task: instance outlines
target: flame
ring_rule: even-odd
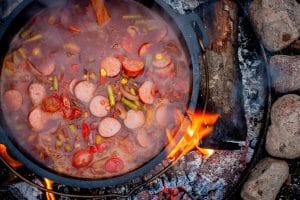
[[[23,165],[22,163],[18,161],[13,158],[8,154],[6,146],[2,144],[0,144],[0,155],[8,164],[14,168],[17,168],[22,166]]]
[[[44,179],[45,185],[47,189],[52,190],[53,190],[53,181],[49,179],[45,178]],[[56,199],[53,193],[47,192],[46,191],[46,196],[47,200],[54,200]]]
[[[216,113],[209,113],[198,111],[199,112],[192,113],[188,112],[188,117],[189,115],[190,120],[183,116],[182,114],[178,113],[179,118],[178,119],[181,125],[178,131],[179,134],[172,136],[171,131],[166,131],[168,139],[171,145],[171,146],[176,146],[171,149],[167,157],[169,159],[175,159],[186,154],[192,150],[196,148],[199,152],[207,157],[211,156],[214,152],[214,150],[201,148],[200,149],[199,144],[203,138],[210,134],[213,130],[213,126],[216,122],[220,115]],[[183,136],[176,145],[174,145],[175,141],[176,135],[182,135],[183,132]]]

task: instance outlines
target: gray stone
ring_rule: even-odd
[[[165,2],[178,12],[180,14],[185,14],[187,10],[192,10],[196,8],[202,3],[203,3],[210,0],[162,0]]]
[[[281,187],[287,178],[289,174],[289,169],[288,164],[284,161],[274,159],[270,158],[266,158],[261,160],[251,172],[249,176],[242,189],[241,194],[242,199],[247,200],[271,200],[275,199]]]
[[[268,130],[266,138],[266,146],[265,144],[266,149],[270,155],[277,157],[292,159],[296,158],[300,156],[300,96],[295,94],[290,94],[284,96],[280,98],[273,104],[271,112],[271,125]]]
[[[273,81],[272,85],[277,92],[285,93],[300,90],[300,55],[294,56],[280,55],[276,55],[270,58],[270,68],[272,80]]]
[[[254,0],[251,4],[249,8],[249,13],[250,19],[258,36],[261,38],[262,42],[267,49],[271,51],[278,51],[286,47],[297,39],[300,35],[300,4],[295,1],[297,0],[284,0],[286,1],[278,0]]]

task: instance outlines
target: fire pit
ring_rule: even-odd
[[[203,82],[202,97],[198,103],[206,111],[217,114],[206,115],[206,120],[203,124],[203,113],[199,112],[191,114],[192,125],[187,128],[185,135],[170,152],[167,159],[165,159],[144,175],[133,179],[121,185],[108,187],[89,189],[68,186],[57,183],[33,173],[24,166],[20,167],[18,161],[13,168],[5,163],[2,168],[7,167],[11,170],[1,169],[1,180],[5,180],[1,189],[5,195],[11,195],[13,199],[28,198],[41,198],[54,199],[60,195],[68,197],[83,198],[117,198],[152,199],[172,198],[181,199],[220,199],[237,197],[239,193],[239,188],[244,181],[250,167],[260,158],[261,154],[255,152],[261,152],[263,142],[260,138],[266,133],[271,102],[270,91],[268,87],[269,78],[261,48],[242,9],[237,13],[238,5],[225,1],[221,1],[215,5],[211,2],[192,1],[183,5],[184,6],[166,1],[174,9],[183,14],[193,9],[193,13],[201,17],[206,27],[207,32],[211,31],[216,27],[209,27],[212,20],[220,19],[225,16],[213,15],[209,16],[209,12],[215,9],[224,12],[227,18],[235,8],[237,35],[237,44],[238,65],[237,72],[232,72],[237,81],[233,81],[234,87],[228,86],[238,90],[231,93],[235,98],[241,98],[234,102],[227,103],[236,104],[235,112],[230,112],[220,105],[215,105],[215,99],[218,95],[223,96],[222,91],[214,93],[212,87],[213,81],[217,81],[216,72],[212,70],[211,58],[214,54],[214,48],[219,49],[219,43],[206,47],[206,41],[199,38],[202,53],[199,58],[202,74],[209,74]],[[208,129],[207,133],[212,132],[202,143],[201,149],[197,145],[205,134],[204,128],[211,128],[220,115],[219,120],[213,130]],[[208,119],[212,119],[211,125],[206,123]],[[226,37],[234,33],[231,29]],[[171,142],[174,138],[168,137]],[[237,149],[235,150],[222,150],[224,149]],[[241,85],[244,90],[239,90]],[[223,91],[226,96],[228,91]],[[222,41],[228,42],[226,38]],[[230,39],[229,44],[234,41]],[[203,135],[198,135],[200,131]],[[196,24],[195,29],[199,28]],[[10,164],[15,163],[11,160]],[[247,127],[243,125],[244,121]],[[201,33],[201,29],[197,30]]]

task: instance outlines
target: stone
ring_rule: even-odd
[[[295,1],[297,0],[284,0],[286,1],[278,0],[254,0],[251,4],[249,8],[249,16],[255,31],[259,37],[266,48],[271,51],[277,51],[281,50],[289,45],[296,40],[297,40],[300,35],[300,4]]]
[[[292,159],[300,157],[300,96],[295,94],[289,94],[280,98],[272,105],[271,114],[271,124],[268,130],[266,138],[266,142],[265,147],[268,153],[273,156],[283,158]]]
[[[279,160],[271,158],[265,158],[258,163],[252,170],[247,180],[243,186],[241,193],[242,199],[247,200],[275,200],[276,196],[280,189],[283,184],[288,177],[289,173],[289,169],[288,164],[284,161]]]
[[[293,56],[281,55],[276,55],[270,58],[270,68],[272,80],[272,85],[274,89],[278,92],[283,93],[292,92],[298,90],[300,90],[300,55]]]
[[[162,0],[165,2],[169,5],[180,14],[185,14],[187,10],[192,10],[196,8],[202,3],[203,3],[210,0]]]

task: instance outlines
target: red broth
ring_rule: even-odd
[[[101,26],[97,24],[94,12],[88,1],[79,3],[73,2],[61,7],[49,8],[44,10],[35,16],[14,38],[4,60],[1,77],[1,92],[2,110],[13,137],[21,148],[37,161],[47,167],[57,172],[75,177],[86,178],[105,178],[127,173],[139,167],[159,153],[167,143],[166,131],[176,131],[179,126],[179,114],[185,111],[189,97],[190,85],[190,70],[186,55],[179,41],[169,25],[159,16],[147,8],[133,1],[119,0],[107,1],[106,5],[111,16],[109,23]]]

